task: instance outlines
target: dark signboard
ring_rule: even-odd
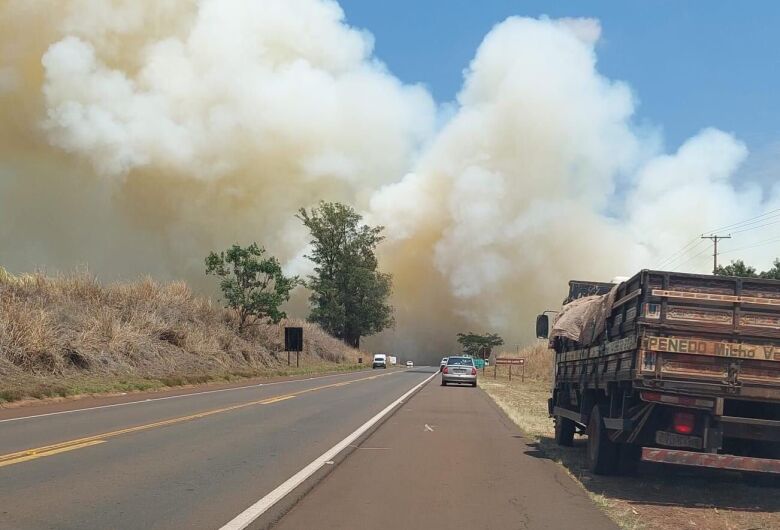
[[[290,352],[301,352],[303,349],[303,327],[285,327],[285,351]]]

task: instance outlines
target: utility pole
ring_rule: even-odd
[[[717,274],[717,268],[718,246],[718,241],[722,239],[730,239],[731,235],[730,234],[727,236],[712,235],[708,236],[701,236],[701,239],[708,239],[712,240],[714,244],[713,261],[713,274]]]

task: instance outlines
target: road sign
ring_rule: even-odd
[[[296,366],[299,366],[299,354],[303,349],[303,327],[285,327],[285,350],[288,354],[288,367],[290,364],[290,352],[296,352]]]
[[[511,382],[512,376],[512,367],[517,365],[522,366],[521,379],[524,383],[524,370],[525,358],[519,358],[497,357],[495,362],[494,369],[494,378],[497,377],[497,369],[498,365],[509,365],[509,379]]]
[[[523,358],[502,358],[498,357],[500,358],[496,358],[496,364],[517,365],[523,365],[525,359]]]
[[[303,348],[303,327],[285,327],[285,351],[290,352],[300,352]]]

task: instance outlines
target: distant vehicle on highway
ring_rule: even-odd
[[[409,360],[407,361],[406,362],[406,366],[409,367],[413,367],[414,365],[413,361]]]
[[[449,383],[465,383],[469,384],[473,387],[477,387],[477,371],[472,358],[466,357],[449,357],[446,364],[441,371],[441,385],[445,386]]]
[[[447,364],[448,358],[448,357],[443,357],[440,363],[440,373]]]
[[[397,357],[392,355],[388,355],[387,358],[387,364],[390,364],[388,365],[393,366],[397,364]]]
[[[387,368],[387,356],[384,354],[375,354],[373,359],[372,368],[376,369],[377,368]]]

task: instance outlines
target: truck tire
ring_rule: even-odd
[[[555,428],[555,441],[557,445],[562,446],[569,447],[573,445],[573,440],[575,432],[575,424],[573,420],[560,416],[554,416]]]
[[[618,445],[609,439],[608,432],[604,425],[602,413],[598,405],[595,405],[591,412],[587,429],[588,438],[587,451],[588,466],[591,472],[601,475],[607,475],[614,474],[616,470],[618,461]]]
[[[642,447],[634,444],[620,444],[618,451],[619,451],[617,470],[618,474],[631,476],[636,474],[637,472],[638,465],[641,459]]]

